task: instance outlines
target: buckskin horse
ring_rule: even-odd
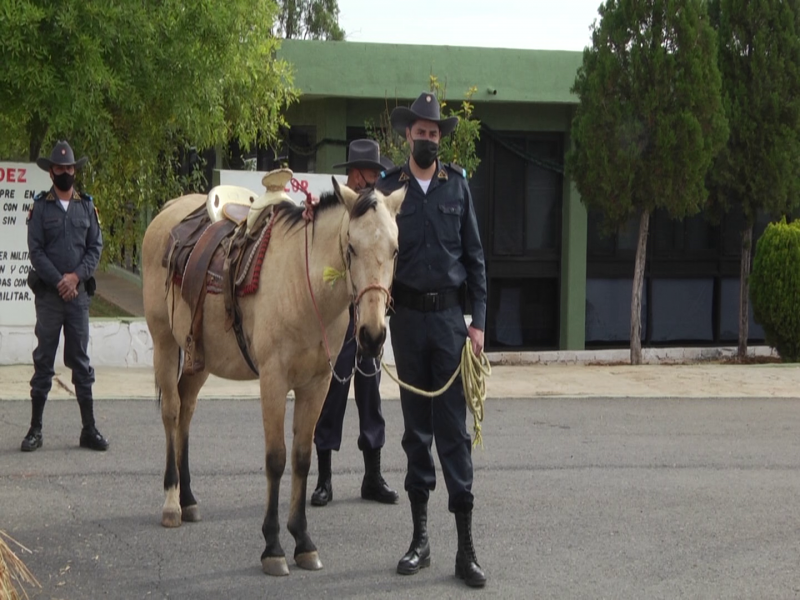
[[[147,228],[142,244],[144,313],[153,340],[155,377],[161,400],[161,413],[166,436],[165,500],[162,511],[162,526],[173,527],[200,519],[197,502],[191,491],[188,455],[189,431],[199,392],[209,374],[232,380],[259,380],[266,453],[267,503],[262,529],[266,544],[261,560],[263,572],[270,575],[289,575],[288,565],[279,538],[279,489],[286,462],[284,427],[287,393],[295,391],[292,455],[292,489],[287,527],[295,541],[295,562],[301,568],[315,570],[323,568],[317,549],[308,533],[305,510],[307,481],[312,453],[312,437],[330,381],[332,368],[345,336],[349,318],[348,307],[353,301],[357,316],[356,336],[360,352],[366,356],[378,356],[386,337],[385,319],[398,245],[398,231],[395,219],[406,192],[402,189],[387,196],[371,190],[360,195],[334,181],[334,194],[324,194],[310,223],[303,220],[303,208],[287,202],[276,206],[269,245],[261,264],[261,282],[253,293],[237,298],[247,353],[227,326],[224,294],[206,293],[202,304],[202,335],[209,342],[201,369],[187,372],[184,360],[194,317],[190,305],[181,298],[181,286],[163,258],[174,227],[192,213],[200,214],[206,197],[198,194],[182,196],[167,203]]]

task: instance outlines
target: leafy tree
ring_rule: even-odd
[[[709,174],[712,204],[716,210],[741,210],[745,221],[741,236],[738,358],[746,358],[749,318],[748,296],[753,228],[758,212],[763,210],[775,216],[791,214],[800,204],[800,54],[800,3],[796,0],[712,0],[709,9],[712,21],[718,30],[720,71],[722,75],[723,101],[730,127],[729,140],[717,158]]]
[[[476,144],[480,137],[480,121],[473,117],[474,107],[471,100],[478,87],[472,86],[465,94],[465,98],[456,109],[451,108],[446,101],[446,86],[441,83],[435,75],[430,75],[429,81],[430,91],[434,92],[440,104],[442,118],[457,117],[459,122],[451,135],[441,139],[438,158],[443,162],[455,162],[464,168],[471,177],[480,163],[476,150]],[[390,125],[390,110],[387,104],[377,123],[370,121],[366,122],[367,136],[379,142],[382,155],[388,157],[396,164],[404,163],[411,152],[404,136],[399,135]]]
[[[267,0],[230,0],[224,3],[210,1],[146,0],[125,3],[112,0],[11,0],[0,5],[0,127],[0,158],[33,160],[60,138],[68,138],[77,155],[88,154],[91,160],[80,182],[93,194],[101,215],[107,247],[106,259],[119,260],[122,250],[137,234],[135,216],[190,187],[190,181],[181,180],[175,167],[188,147],[210,148],[236,137],[244,146],[271,141],[284,121],[281,112],[295,97],[288,65],[273,58],[278,43],[269,30],[277,15],[275,3]]]
[[[601,19],[592,26],[592,45],[584,50],[583,61],[572,89],[580,99],[571,127],[572,145],[567,158],[568,167],[585,204],[601,211],[610,230],[637,216],[639,223],[631,307],[631,364],[641,364],[641,300],[650,214],[662,207],[676,220],[697,213],[708,199],[704,181],[710,163],[727,138],[727,124],[722,107],[715,32],[710,25],[704,0],[609,0],[599,8]]]
[[[339,9],[337,0],[277,0],[280,9],[275,27],[276,35],[288,39],[310,39],[343,41],[346,33],[338,24]]]

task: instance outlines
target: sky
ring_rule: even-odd
[[[597,10],[604,0],[346,0],[338,0],[340,26],[345,30],[347,40],[357,42],[375,42],[409,44],[469,46],[528,49],[580,51],[590,43],[590,26],[598,16]]]

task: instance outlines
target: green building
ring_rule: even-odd
[[[600,215],[588,214],[575,187],[564,174],[564,156],[569,144],[570,123],[578,99],[569,92],[583,58],[580,52],[546,51],[288,40],[281,45],[280,56],[295,65],[295,83],[303,96],[286,114],[291,130],[282,153],[295,171],[332,172],[332,165],[346,160],[346,144],[366,135],[365,124],[398,104],[407,105],[427,88],[432,73],[446,86],[447,102],[459,102],[467,90],[475,85],[474,116],[483,123],[479,151],[482,162],[470,182],[485,251],[488,283],[487,348],[493,351],[623,347],[628,345],[630,301],[636,239],[635,224],[609,236],[599,231]],[[729,215],[716,227],[699,216],[678,222],[656,212],[651,223],[643,307],[643,338],[645,345],[729,345],[737,340],[740,215]],[[751,341],[763,340],[763,331],[751,321]],[[271,168],[274,158],[259,159],[259,170]]]

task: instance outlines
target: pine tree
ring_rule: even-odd
[[[751,266],[753,227],[759,211],[765,211],[776,217],[789,214],[800,205],[800,54],[800,3],[796,0],[713,0],[709,7],[712,23],[718,30],[720,71],[722,76],[723,101],[730,128],[730,137],[714,163],[709,175],[712,205],[714,209],[742,211],[745,221],[741,236],[740,290],[738,358],[746,357],[749,319],[749,278]]]
[[[631,363],[641,364],[641,300],[650,216],[655,209],[664,209],[676,220],[697,213],[709,197],[704,184],[708,168],[727,137],[727,125],[721,101],[721,81],[717,63],[716,35],[709,21],[704,0],[608,0],[599,10],[601,19],[592,26],[592,45],[584,50],[583,62],[572,89],[580,98],[571,129],[572,146],[568,154],[568,168],[585,204],[602,212],[607,226],[612,229],[638,216],[639,229],[631,303]]]

